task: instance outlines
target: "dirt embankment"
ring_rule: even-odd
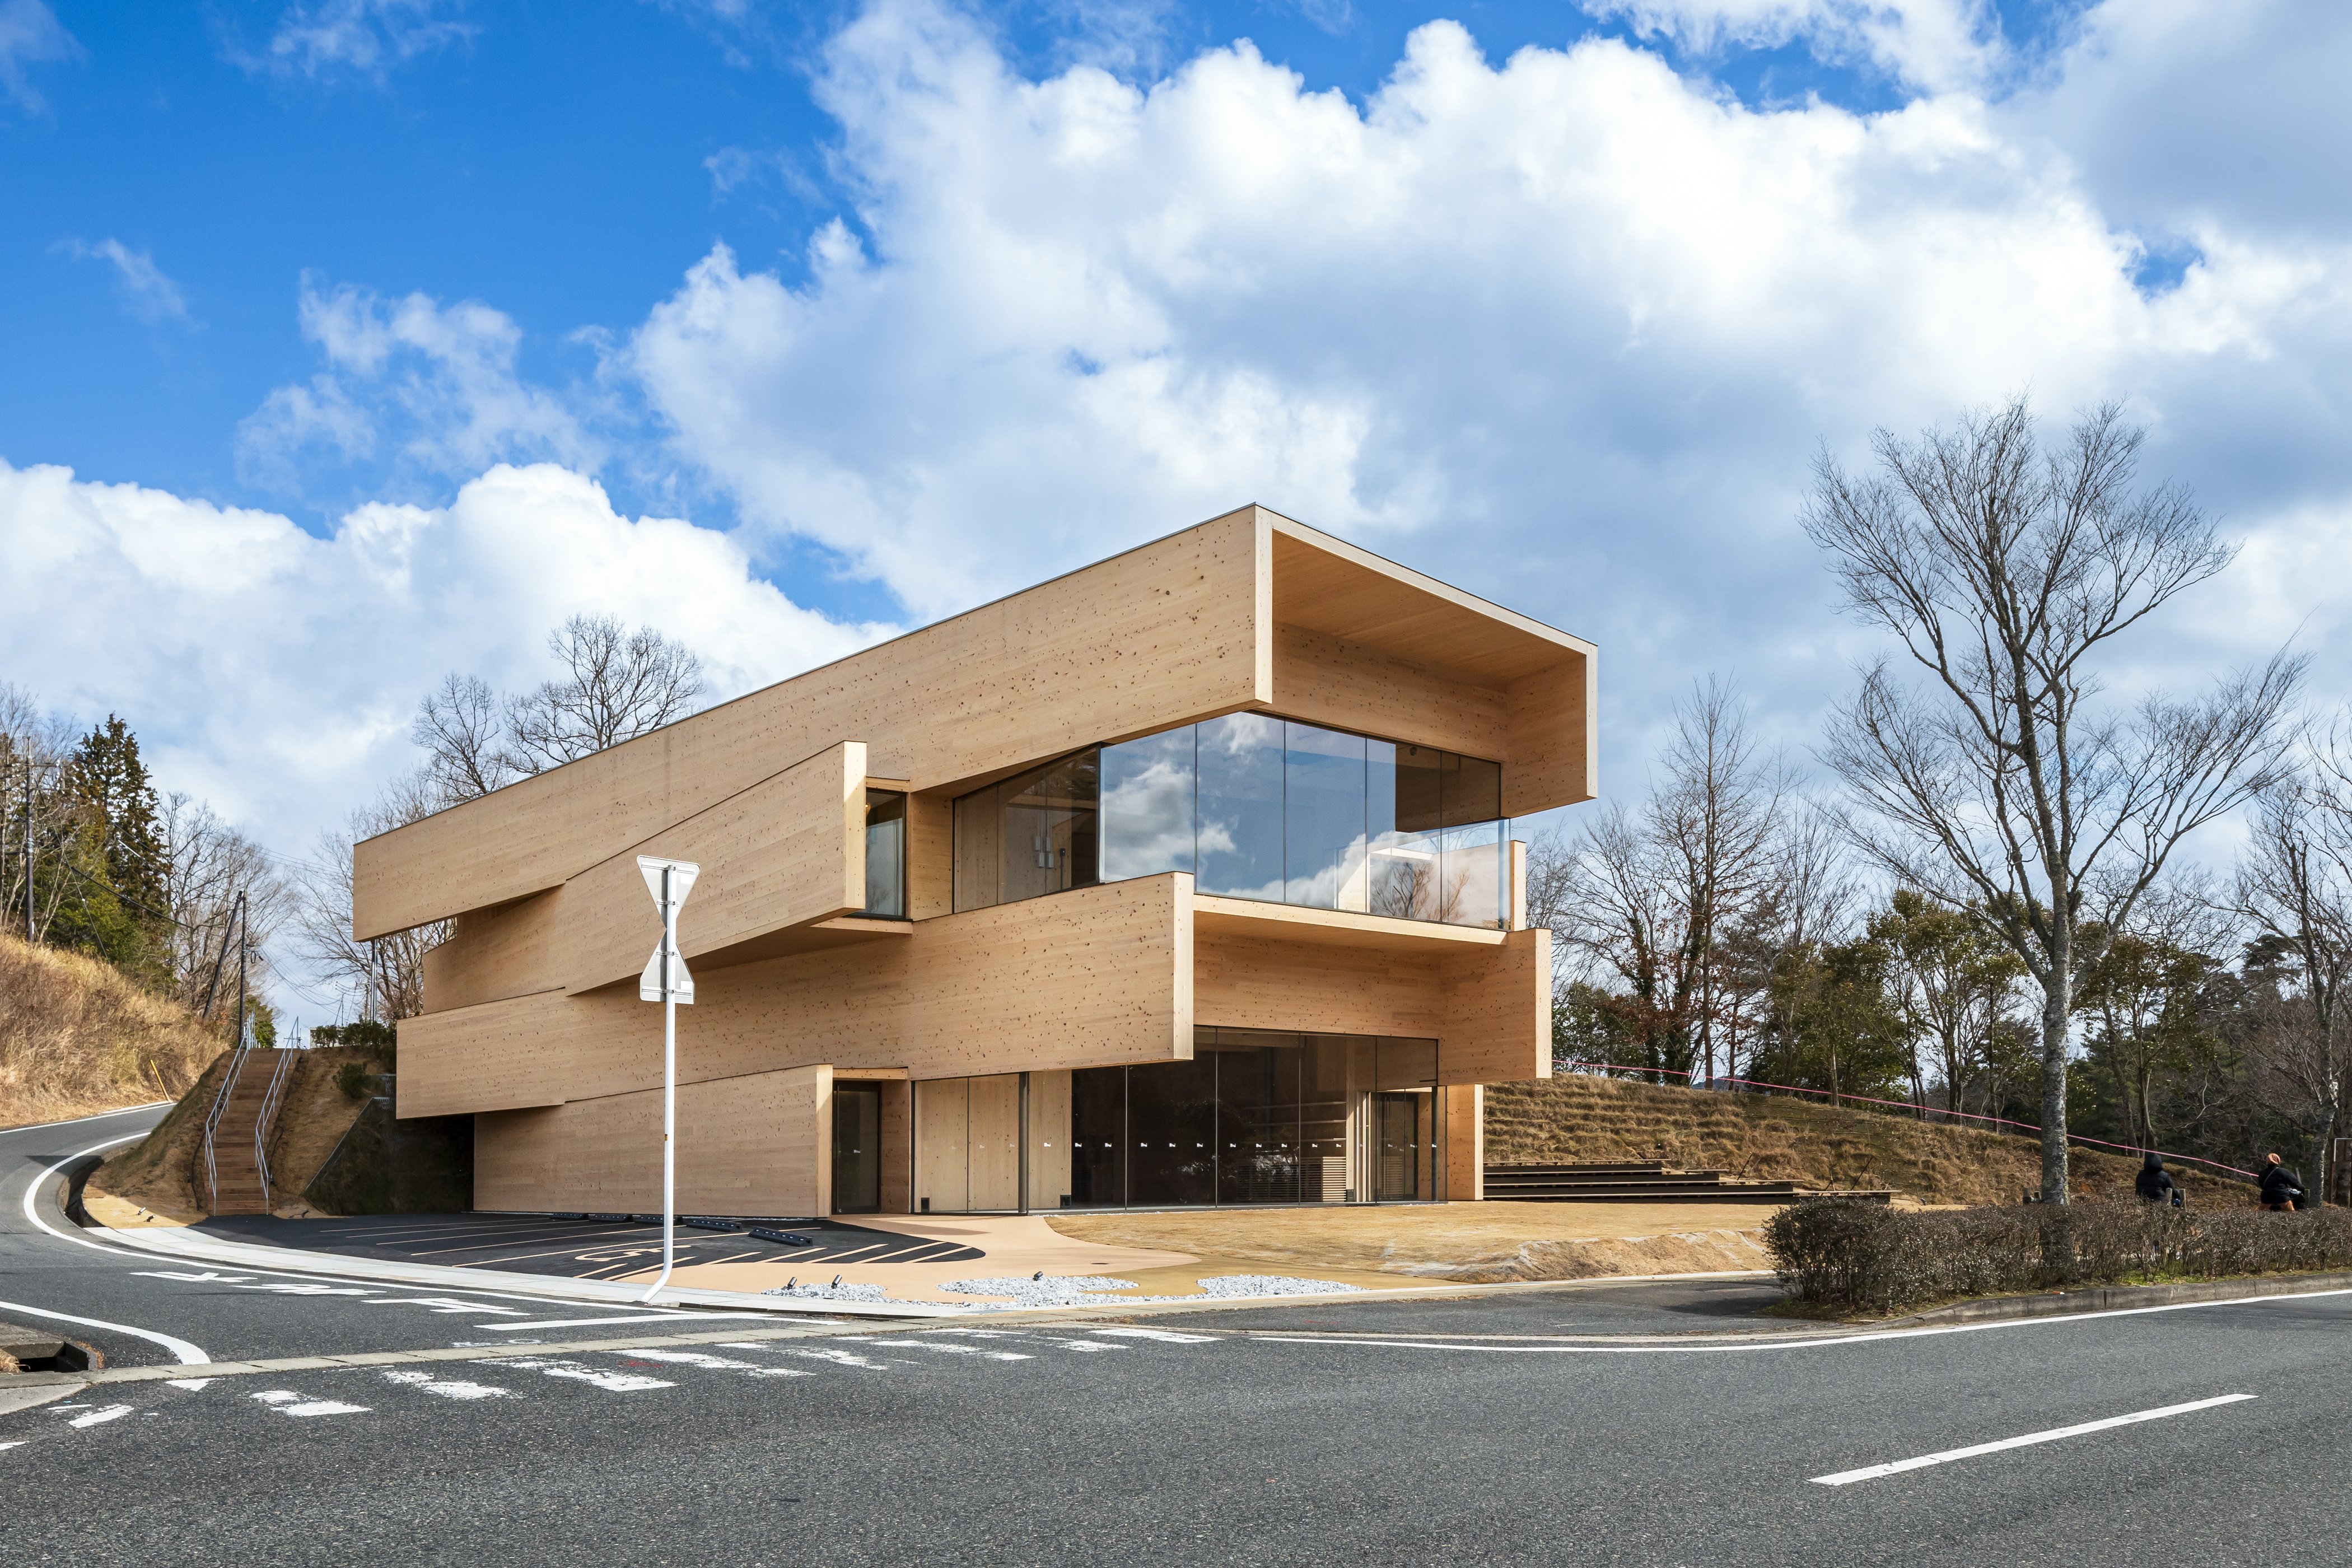
[[[102,962],[0,934],[0,1126],[16,1126],[71,1118],[182,1097],[222,1047],[221,1039],[177,1004],[151,994]]]
[[[2040,1184],[2039,1146],[2032,1138],[1773,1096],[1721,1093],[1584,1075],[1488,1087],[1485,1119],[1486,1159],[1491,1164],[1663,1160],[1676,1167],[1721,1169],[1733,1175],[1833,1188],[1891,1188],[1929,1204],[2011,1205]],[[2128,1197],[2138,1159],[2077,1148],[2069,1162],[2074,1194],[2087,1199]],[[2252,1204],[2252,1185],[2175,1165],[2191,1203],[2207,1208]]]
[[[300,1197],[368,1105],[367,1092],[356,1097],[345,1093],[339,1079],[345,1065],[357,1064],[366,1074],[381,1070],[380,1055],[370,1048],[337,1047],[295,1052],[268,1148],[278,1213],[304,1214]],[[87,1189],[91,1198],[114,1197],[173,1221],[204,1217],[194,1173],[201,1168],[204,1124],[216,1097],[230,1057],[224,1051],[142,1142],[107,1160],[90,1179]],[[247,1073],[268,1073],[274,1065],[274,1054],[257,1052],[248,1058]]]

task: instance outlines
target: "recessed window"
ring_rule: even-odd
[[[908,811],[906,795],[889,791],[869,790],[866,795],[866,905],[860,913],[879,918],[904,919],[906,914],[906,843]]]

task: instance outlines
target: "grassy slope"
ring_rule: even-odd
[[[1779,1096],[1736,1095],[1572,1074],[1546,1080],[1488,1087],[1486,1116],[1486,1157],[1490,1164],[1662,1160],[1679,1167],[1715,1168],[1754,1179],[1791,1179],[1828,1188],[1892,1188],[1933,1204],[2015,1204],[2025,1189],[2039,1186],[2039,1145],[2030,1137],[1934,1123]],[[2084,1198],[2127,1198],[2138,1160],[2075,1147],[2071,1158],[2074,1192]],[[2252,1203],[2251,1185],[2198,1174],[2194,1166],[2175,1170],[2194,1205],[2220,1206]]]
[[[0,935],[0,1126],[16,1126],[69,1118],[181,1097],[220,1049],[220,1041],[176,1004],[151,994],[104,963]]]
[[[381,1065],[374,1051],[364,1047],[322,1047],[300,1053],[285,1086],[268,1151],[275,1191],[282,1209],[299,1197],[367,1102],[344,1096],[333,1080],[343,1064],[358,1060],[373,1069]],[[110,1158],[89,1182],[92,1191],[130,1200],[155,1213],[177,1219],[195,1218],[205,1212],[193,1184],[200,1162],[203,1124],[218,1093],[228,1055],[225,1051],[143,1142]]]

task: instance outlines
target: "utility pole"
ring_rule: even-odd
[[[32,760],[29,754],[22,759],[24,788],[22,847],[26,928],[26,936],[28,945],[36,942],[33,877],[34,864],[33,843],[33,804],[34,782]]]

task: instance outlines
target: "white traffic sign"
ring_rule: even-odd
[[[693,981],[677,944],[677,918],[699,873],[698,863],[639,856],[638,864],[663,920],[663,934],[640,977],[641,1000],[691,1005],[694,999]]]
[[[641,978],[640,999],[664,1003],[663,1244],[661,1270],[644,1298],[649,1303],[668,1280],[674,1268],[677,1049],[676,1006],[693,1002],[693,984],[677,948],[677,915],[700,870],[696,863],[642,856],[636,859],[662,918],[662,935]]]

